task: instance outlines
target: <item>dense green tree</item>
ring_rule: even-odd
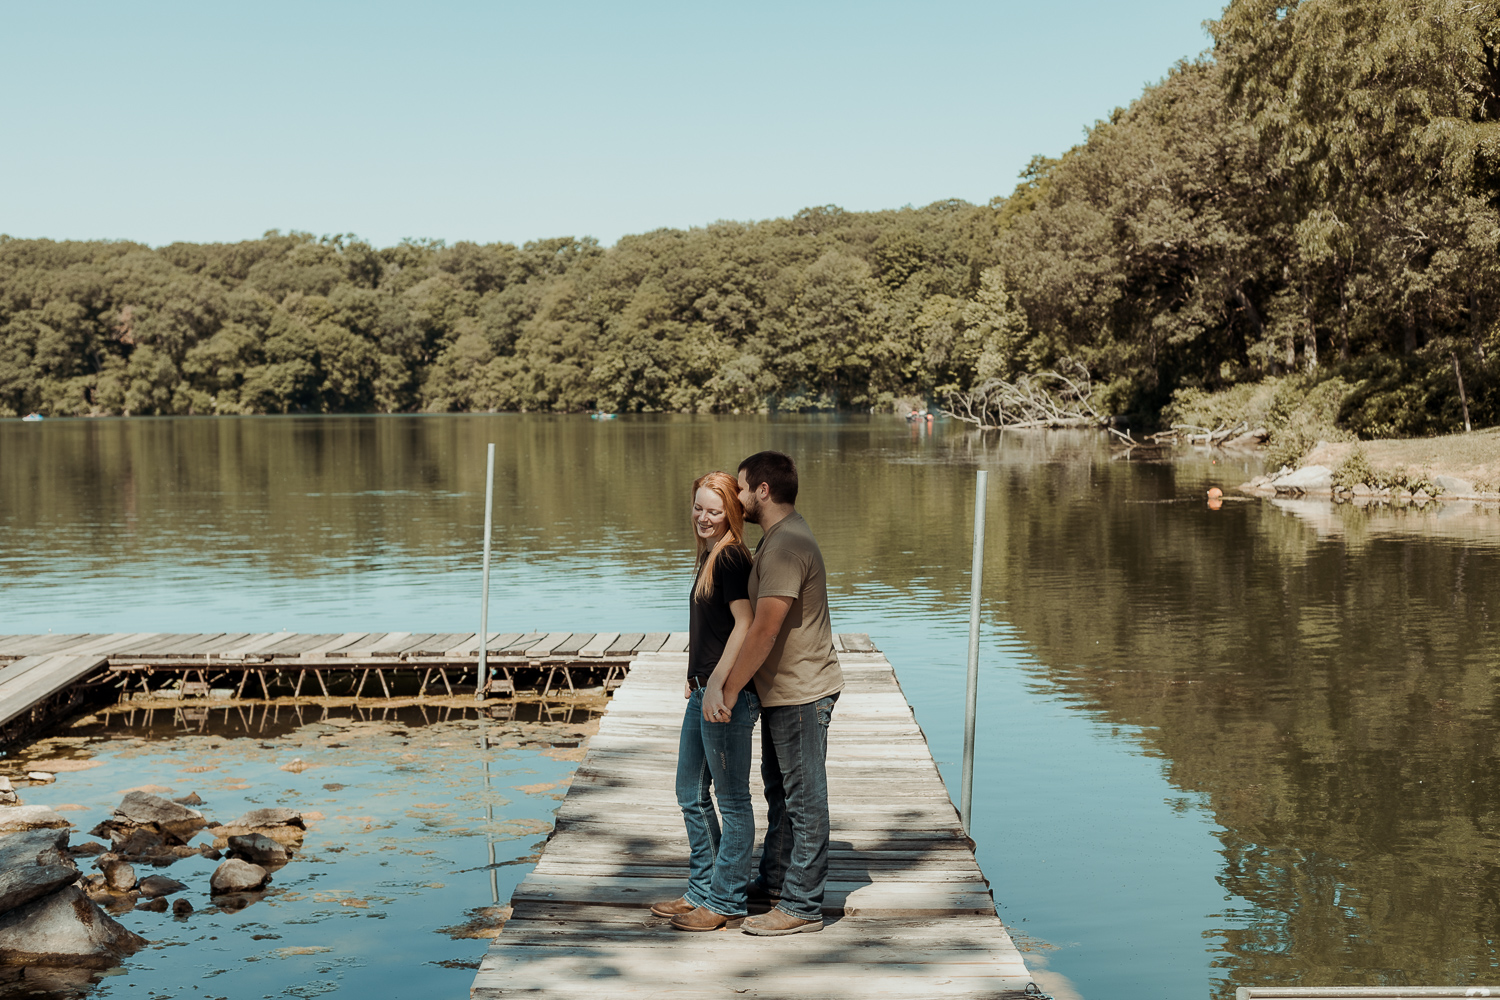
[[[1233,0],[1215,23],[1212,55],[1178,65],[1131,104],[1094,124],[1083,143],[1056,158],[1034,157],[1011,194],[981,206],[953,200],[893,211],[855,213],[825,204],[784,219],[628,235],[611,248],[570,236],[517,245],[410,240],[379,250],[353,236],[274,232],[238,244],[63,243],[0,237],[0,413],[134,414],[517,409],[734,412],[782,408],[879,408],[1064,365],[1085,365],[1112,413],[1153,415],[1179,390],[1199,392],[1284,374],[1343,388],[1341,423],[1363,434],[1424,433],[1462,426],[1455,365],[1477,422],[1500,419],[1500,0]]]

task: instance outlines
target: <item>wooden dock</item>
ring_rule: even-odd
[[[0,635],[0,744],[30,736],[91,697],[104,697],[111,689],[120,697],[154,693],[189,699],[227,693],[234,698],[285,695],[362,696],[392,695],[394,685],[401,680],[416,693],[469,693],[478,689],[478,633],[348,633],[310,634],[284,633],[171,633]],[[530,685],[541,697],[587,684],[611,689],[623,680],[627,664],[638,654],[686,650],[688,633],[491,632],[486,649],[490,678],[486,696],[515,695],[519,685]]]
[[[831,868],[822,932],[761,939],[733,930],[691,934],[676,931],[646,909],[651,901],[679,896],[685,886],[687,843],[673,789],[686,654],[660,651],[638,655],[601,722],[557,815],[554,832],[534,870],[514,891],[512,915],[482,962],[471,992],[473,998],[534,997],[538,1000],[667,997],[829,998],[1021,997],[1030,980],[1024,961],[998,918],[990,889],[891,666],[864,636],[839,636],[847,686],[835,710],[829,737]],[[759,831],[765,828],[757,765],[751,769]]]

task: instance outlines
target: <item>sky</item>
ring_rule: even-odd
[[[1033,154],[1055,156],[1083,140],[1087,127],[1211,44],[1202,24],[1222,11],[1219,0],[1118,0],[723,3],[537,2],[261,2],[253,3],[7,3],[0,46],[0,233],[26,238],[217,242],[256,238],[267,230],[352,233],[383,247],[408,238],[518,242],[559,236],[593,236],[606,246],[632,232],[784,217],[815,204],[870,211],[958,198],[979,204],[1010,192]]]

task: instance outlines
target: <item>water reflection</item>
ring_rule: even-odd
[[[1007,921],[1086,997],[1228,996],[1237,984],[1474,983],[1495,975],[1495,747],[1500,746],[1494,632],[1500,594],[1500,516],[1487,507],[1395,511],[1238,498],[1230,488],[1259,471],[1248,458],[1225,464],[1209,453],[1158,461],[1121,461],[1102,437],[1083,433],[976,435],[940,422],[932,435],[883,420],[492,417],[0,422],[0,631],[456,631],[475,628],[484,443],[499,444],[493,629],[663,631],[683,628],[689,539],[680,510],[691,478],[768,446],[793,452],[803,468],[802,508],[825,546],[838,629],[870,632],[896,665],[946,778],[957,778],[973,468],[991,470],[985,664],[975,839]],[[1211,485],[1229,493],[1215,510],[1205,500]]]

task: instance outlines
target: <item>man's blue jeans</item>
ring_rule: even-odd
[[[827,732],[837,697],[836,693],[813,703],[762,708],[761,718],[762,748],[762,774],[768,807],[767,828],[759,871],[760,887],[774,895],[779,890],[781,899],[777,908],[794,917],[810,921],[821,920],[828,866],[829,819],[826,768]]]
[[[754,729],[761,710],[757,693],[749,688],[741,692],[727,723],[707,723],[702,716],[703,689],[694,690],[687,702],[680,738],[676,785],[677,800],[683,812],[690,850],[688,888],[683,895],[689,902],[730,918],[746,916],[746,897],[754,839],[754,817],[748,781]]]

